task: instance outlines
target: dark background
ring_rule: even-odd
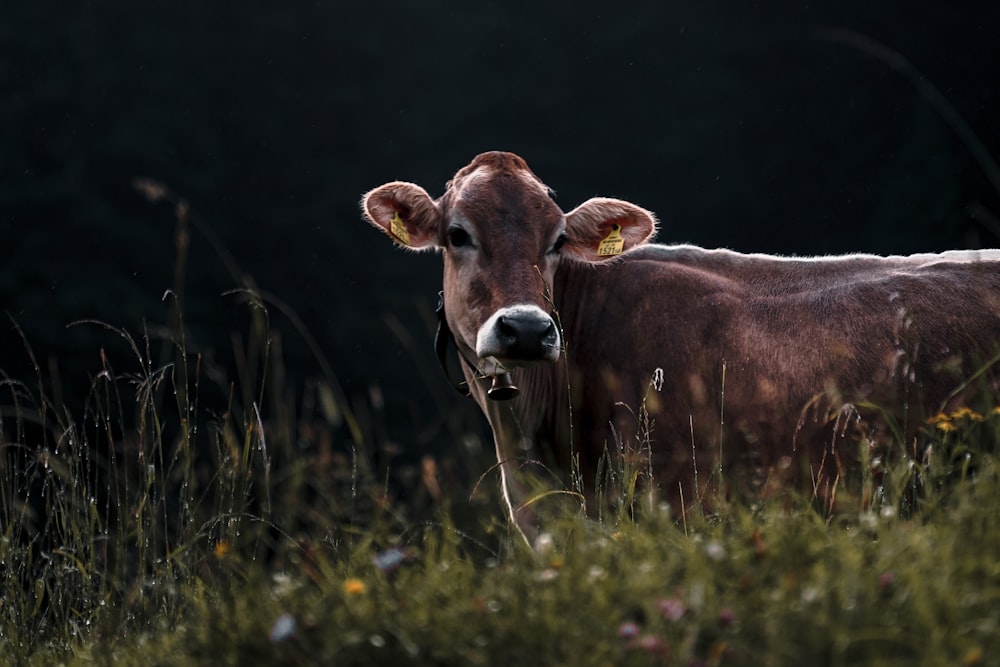
[[[357,203],[363,192],[391,179],[412,180],[438,196],[449,177],[481,150],[502,149],[519,152],[558,195],[565,210],[594,195],[623,197],[655,211],[663,221],[660,239],[751,251],[808,254],[860,251],[898,253],[996,245],[1000,198],[983,156],[1000,156],[1000,4],[989,2],[681,2],[667,3],[417,2],[294,2],[175,0],[72,1],[9,0],[0,11],[0,308],[0,368],[15,378],[29,373],[30,363],[10,320],[20,325],[43,366],[56,359],[69,396],[100,369],[98,350],[116,336],[96,326],[66,326],[81,318],[98,319],[139,334],[167,320],[164,292],[173,286],[175,217],[171,205],[151,203],[132,187],[134,177],[153,177],[184,198],[245,274],[296,312],[334,368],[350,400],[370,401],[373,387],[384,396],[387,427],[407,446],[424,447],[444,395],[451,410],[473,409],[450,396],[434,362],[430,339],[441,265],[434,256],[403,253],[362,222]],[[201,228],[194,228],[186,276],[189,343],[223,372],[231,362],[232,333],[245,325],[245,307],[226,291],[241,284]],[[318,373],[315,355],[287,317],[271,307],[293,387]]]

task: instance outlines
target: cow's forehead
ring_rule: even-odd
[[[491,173],[506,172],[525,172],[535,178],[527,164],[521,157],[515,154],[501,151],[493,151],[478,155],[467,165],[458,171],[448,186],[462,181],[468,176],[477,172]]]
[[[557,219],[562,213],[552,199],[551,191],[527,166],[522,159],[515,155],[506,160],[474,160],[471,164],[459,171],[449,184],[445,199],[446,207],[473,222],[486,222],[499,216],[508,222],[519,220],[540,222],[539,217],[548,220]]]

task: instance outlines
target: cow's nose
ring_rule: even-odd
[[[534,305],[516,305],[498,310],[481,326],[477,335],[476,350],[477,356],[481,359],[493,358],[508,367],[520,365],[517,362],[529,362],[542,361],[555,362],[559,358],[561,346],[560,332],[552,317],[542,309]]]
[[[545,314],[528,311],[504,315],[497,318],[495,325],[497,339],[500,344],[500,354],[494,356],[512,360],[539,360],[550,356],[552,349],[558,347],[558,335],[554,322]]]

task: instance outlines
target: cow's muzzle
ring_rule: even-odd
[[[476,353],[480,359],[494,358],[506,367],[511,367],[528,363],[542,361],[555,362],[559,357],[561,342],[558,329],[552,317],[536,306],[532,305],[521,305],[501,309],[492,315],[480,329],[477,336]]]

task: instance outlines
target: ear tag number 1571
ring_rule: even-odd
[[[624,248],[624,240],[620,233],[622,228],[616,223],[612,228],[610,233],[599,244],[597,252],[597,256],[614,256],[622,253]]]

